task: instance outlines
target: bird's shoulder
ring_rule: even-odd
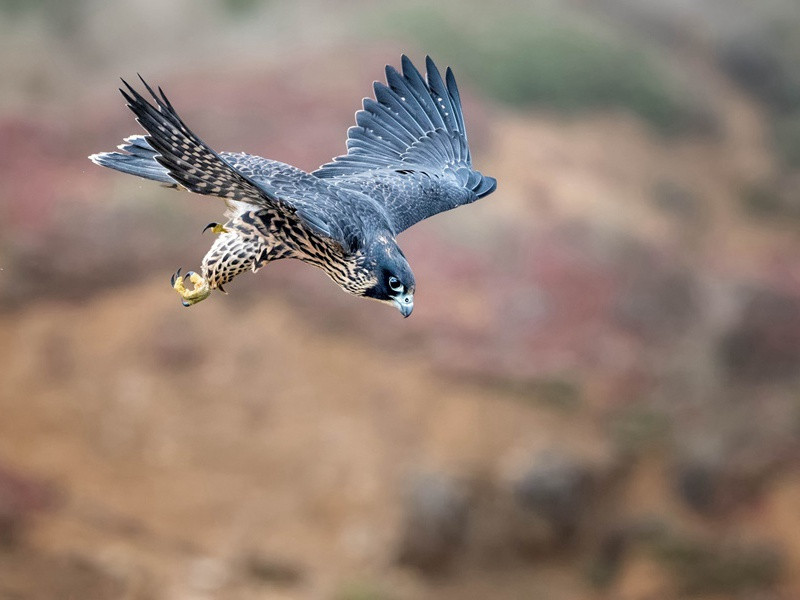
[[[252,154],[224,152],[220,154],[232,167],[285,201],[311,226],[341,241],[346,240],[345,246],[350,249],[357,249],[367,242],[372,231],[392,231],[386,208],[370,194],[367,186],[342,185],[341,181],[320,178],[289,164]]]

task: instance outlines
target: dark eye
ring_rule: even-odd
[[[397,278],[392,276],[393,277],[389,277],[388,284],[391,289],[396,292],[399,292],[403,290],[403,286]]]

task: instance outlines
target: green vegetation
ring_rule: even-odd
[[[363,581],[354,581],[344,585],[335,595],[335,600],[390,600],[394,597],[389,595],[371,583]]]
[[[649,408],[637,405],[623,411],[613,419],[610,425],[612,434],[618,448],[630,454],[638,454],[650,448],[662,446],[670,442],[671,434],[670,420],[667,415]]]
[[[38,7],[43,4],[43,0],[0,0],[0,12],[1,12],[7,15],[17,15]]]
[[[752,215],[764,218],[797,218],[800,214],[800,207],[793,198],[782,193],[776,182],[768,180],[745,189],[742,194],[742,201],[745,209]]]
[[[525,401],[545,406],[559,411],[570,412],[580,408],[582,401],[582,392],[580,384],[567,376],[563,377],[556,375],[552,377],[539,377],[521,378],[498,376],[479,376],[472,379],[475,383],[488,390]]]
[[[672,570],[680,584],[683,592],[689,595],[712,594],[725,594],[771,588],[779,582],[782,568],[781,562],[777,554],[771,548],[756,546],[721,546],[687,538],[668,537],[657,543],[655,550],[658,557]]]
[[[89,5],[86,0],[71,0],[67,1],[53,0],[0,0],[0,15],[12,19],[19,19],[32,16],[46,24],[49,31],[63,41],[75,44],[80,36],[81,30]]]
[[[572,410],[576,409],[580,406],[581,402],[582,391],[578,383],[572,380],[555,377],[549,378],[544,377],[531,380],[527,382],[527,395],[555,408],[563,410]]]
[[[795,8],[774,16],[763,15],[761,19],[755,19],[749,30],[744,33],[723,38],[719,48],[720,63],[728,75],[775,113],[786,114],[800,110],[800,23],[800,19]]]
[[[786,171],[800,169],[800,13],[795,2],[785,2],[776,10],[765,10],[752,20],[746,31],[724,37],[719,45],[720,64],[727,74],[766,108],[772,121],[774,147]],[[745,202],[748,207],[764,213],[776,213],[782,215],[797,212],[796,191],[792,185],[782,186],[774,182],[764,182],[758,189],[745,195]]]
[[[250,15],[265,4],[259,0],[219,0],[221,7],[225,13],[233,17],[242,18]]]
[[[774,126],[776,146],[779,154],[786,165],[791,168],[800,168],[800,109],[790,115],[776,118]]]
[[[482,88],[484,93],[512,106],[541,106],[568,113],[586,110],[616,108],[633,112],[661,130],[681,129],[690,124],[696,110],[686,101],[687,95],[673,79],[665,66],[639,44],[622,38],[612,31],[603,31],[562,15],[543,15],[517,5],[493,8],[491,13],[475,15],[488,9],[472,5],[460,21],[445,7],[426,5],[387,15],[385,22],[377,28],[415,39],[425,50],[458,68],[459,74]]]

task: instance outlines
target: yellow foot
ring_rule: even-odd
[[[206,230],[211,229],[212,233],[219,234],[223,233],[227,233],[230,231],[222,225],[218,223],[212,222],[207,225],[203,230],[203,234]]]
[[[211,289],[208,281],[200,275],[191,271],[187,272],[185,276],[180,275],[181,268],[171,277],[171,284],[181,297],[183,306],[187,307],[195,304],[207,298],[211,294]],[[186,288],[184,282],[187,277],[193,285],[192,291]]]

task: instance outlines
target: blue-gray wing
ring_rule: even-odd
[[[292,165],[250,154],[222,152],[220,156],[234,169],[273,195],[291,204],[298,215],[317,232],[332,238],[344,248],[352,251],[363,246],[366,240],[364,234],[374,229],[383,227],[386,220],[385,211],[375,201],[358,189],[334,186]]]
[[[396,232],[402,231],[422,219],[488,195],[496,189],[496,180],[473,169],[459,93],[452,70],[448,67],[444,81],[430,57],[426,57],[427,79],[423,78],[407,56],[402,56],[402,74],[390,66],[386,67],[386,85],[376,81],[373,86],[375,99],[364,99],[362,109],[356,113],[356,125],[348,130],[347,154],[335,158],[311,174],[344,187],[353,187],[366,193],[376,184],[384,191],[372,195],[385,206]]]
[[[100,164],[121,170],[127,165],[129,173],[141,167],[126,159],[144,160],[142,167],[149,170],[133,173],[147,178],[176,183],[193,192],[278,209],[293,215],[317,234],[332,239],[346,249],[352,249],[362,244],[362,226],[364,207],[359,204],[360,197],[344,196],[345,191],[290,165],[246,154],[216,153],[185,125],[161,90],[158,95],[142,80],[155,102],[154,106],[123,80],[127,90],[121,90],[129,106],[148,133],[143,139],[129,137],[127,146],[121,147],[127,154],[109,153],[92,158]],[[154,163],[147,164],[148,147],[152,149]],[[157,171],[159,166],[166,172]]]

